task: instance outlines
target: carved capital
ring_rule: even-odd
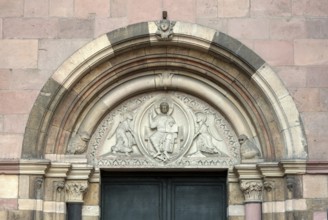
[[[241,190],[244,194],[245,198],[245,202],[262,202],[262,198],[263,184],[261,180],[241,180],[240,184],[240,188]]]
[[[66,194],[66,202],[83,202],[83,197],[84,193],[86,193],[88,186],[87,182],[83,181],[69,181],[71,182],[67,182],[65,186]]]

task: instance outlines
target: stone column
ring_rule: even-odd
[[[235,171],[239,177],[240,188],[244,195],[245,201],[244,199],[245,211],[245,220],[262,220],[262,201],[263,183],[261,174],[260,174],[256,164],[241,164],[234,167]]]
[[[67,214],[67,219],[72,220],[80,220],[83,218],[82,217],[83,196],[86,191],[88,186],[87,181],[68,181],[65,186],[66,194]]]
[[[83,164],[72,164],[72,166],[67,178],[65,186],[65,196],[67,208],[67,216],[69,220],[82,220],[82,209],[84,201],[84,195],[86,192],[88,188],[88,183],[90,174],[93,167],[89,165]]]
[[[262,198],[263,185],[262,180],[241,180],[240,185],[241,190],[244,194],[245,200],[245,219],[248,220],[261,220],[262,210],[261,208]]]

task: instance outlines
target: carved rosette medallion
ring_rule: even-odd
[[[240,188],[243,193],[244,193],[245,201],[246,202],[261,202],[262,200],[262,198],[263,184],[261,180],[242,180],[240,184]]]
[[[178,92],[154,92],[148,94],[140,95],[124,102],[109,113],[98,127],[91,139],[89,143],[87,155],[89,162],[99,167],[197,167],[201,166],[208,167],[229,167],[240,162],[240,149],[237,136],[222,115],[206,103],[193,96]]]

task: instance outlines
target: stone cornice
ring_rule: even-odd
[[[59,178],[66,178],[69,170],[71,166],[71,164],[67,163],[51,163],[51,165],[47,171],[46,176],[46,177]]]
[[[50,165],[50,161],[48,160],[20,160],[19,166],[20,172],[19,170],[19,174],[32,175],[42,175],[46,174],[46,171]]]
[[[93,167],[92,165],[84,164],[72,164],[71,168],[67,176],[67,179],[70,180],[88,180],[90,176],[92,169],[93,171]]]
[[[306,164],[306,173],[313,174],[328,174],[328,161],[308,161]]]
[[[284,160],[280,162],[280,163],[283,169],[283,171],[285,175],[292,174],[305,174],[306,172],[306,161],[304,160]]]
[[[260,179],[262,178],[261,174],[257,168],[257,165],[255,164],[238,164],[240,165],[235,165],[234,170],[237,175],[238,175],[239,179]]]
[[[257,165],[263,177],[280,177],[284,176],[284,173],[279,163],[280,162],[267,162],[265,163],[261,163]]]
[[[0,174],[19,174],[20,169],[19,164],[20,164],[19,160],[1,160],[0,163]]]

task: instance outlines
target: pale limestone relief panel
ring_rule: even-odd
[[[240,163],[240,145],[237,137],[233,129],[219,111],[214,108],[203,101],[193,96],[179,92],[156,92],[139,95],[124,102],[118,106],[107,115],[99,125],[95,133],[93,134],[89,143],[87,155],[90,163],[100,167],[197,167],[201,166],[206,167],[229,167],[234,165]]]

